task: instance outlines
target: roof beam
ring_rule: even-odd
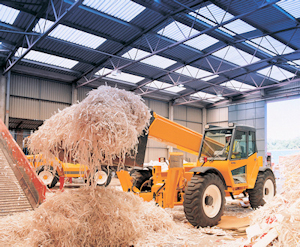
[[[3,74],[5,74],[9,71],[19,62],[29,53],[32,49],[46,37],[47,37],[49,33],[55,29],[68,15],[81,4],[83,0],[78,0],[71,6],[58,18],[56,22],[54,22],[52,26],[47,29],[38,39],[34,41],[32,45],[28,47],[28,49],[17,59],[13,62],[4,70]]]
[[[29,33],[37,22],[39,18],[43,15],[47,8],[48,3],[46,2],[44,2],[41,6],[40,11],[34,16],[25,30],[25,33],[21,34],[23,35],[17,42],[15,46],[9,54],[6,59],[6,63],[13,57],[15,53],[22,44],[23,39],[26,38],[27,35],[34,35],[33,33]]]
[[[267,7],[271,5],[276,2],[277,2],[277,0],[266,3],[263,4],[258,7],[254,10],[241,14],[219,24],[213,27],[210,27],[200,32],[180,41],[178,41],[159,50],[155,51],[152,53],[146,56],[119,67],[118,69],[122,69],[137,63],[147,58],[151,57],[160,53],[166,50],[171,49],[176,46],[201,35],[212,31],[222,26],[232,22],[238,19],[249,15],[259,10]],[[76,87],[80,87],[92,82],[98,79],[99,78],[94,78],[81,84]],[[99,77],[101,78],[111,73],[111,72],[108,73]]]

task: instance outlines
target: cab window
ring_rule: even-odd
[[[255,153],[256,151],[255,133],[256,132],[251,131],[249,132],[248,141],[248,157]]]
[[[246,147],[247,149],[247,133],[243,131],[236,131],[235,139],[233,143],[230,145],[234,145],[232,146],[232,150],[231,159],[239,159],[246,158],[247,156]]]

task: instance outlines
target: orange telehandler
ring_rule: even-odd
[[[226,195],[233,198],[242,193],[249,196],[250,205],[255,209],[269,201],[273,198],[276,192],[275,176],[270,168],[263,167],[263,158],[257,156],[256,136],[254,128],[250,127],[231,124],[227,127],[217,127],[207,126],[203,135],[160,116],[152,112],[148,135],[141,137],[138,149],[137,159],[133,163],[137,166],[143,165],[147,138],[152,138],[198,156],[197,162],[183,164],[183,158],[182,153],[171,153],[168,171],[162,173],[160,165],[151,168],[136,170],[130,175],[127,171],[119,171],[117,174],[124,191],[132,191],[148,201],[153,200],[163,208],[172,207],[183,204],[186,217],[190,223],[196,227],[215,226],[223,215]]]

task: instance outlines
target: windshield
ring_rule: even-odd
[[[232,130],[230,129],[222,129],[220,130],[206,130],[204,137],[203,144],[200,155],[208,157],[208,159],[219,159],[223,160],[227,159],[230,147],[230,142],[232,134]]]

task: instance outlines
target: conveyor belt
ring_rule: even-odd
[[[36,174],[33,167],[30,164],[22,151],[11,135],[9,131],[1,119],[0,120],[0,217],[18,212],[21,212],[31,210],[39,206],[45,199],[46,187]]]
[[[8,215],[13,213],[27,211],[33,209],[26,196],[25,195],[23,190],[20,185],[7,159],[4,154],[0,146],[0,217]]]

